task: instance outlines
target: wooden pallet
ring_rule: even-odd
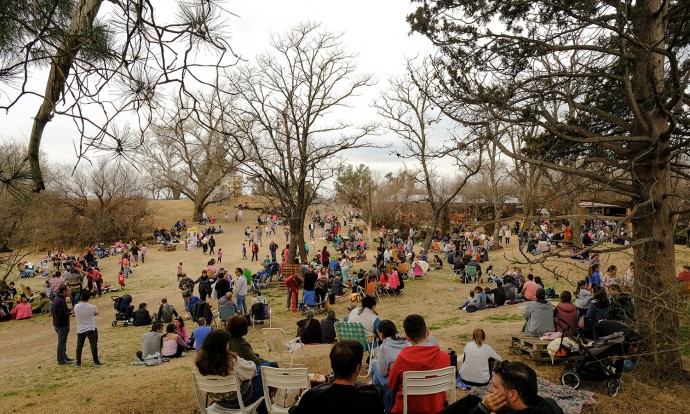
[[[533,351],[546,351],[547,348],[551,341],[549,340],[540,340],[539,338],[522,335],[512,335],[512,347],[517,347]]]
[[[534,337],[529,337],[522,335],[515,335],[512,337],[511,352],[521,356],[527,357],[533,361],[540,362],[551,363],[551,358],[547,350],[547,346],[552,341],[546,340],[540,340]],[[582,360],[582,355],[574,355],[563,357],[554,357],[554,363],[567,362],[576,362]]]

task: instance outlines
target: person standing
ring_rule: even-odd
[[[204,235],[205,236],[201,239],[202,251],[203,255],[204,253],[205,255],[208,249],[208,242],[209,242],[208,238]]]
[[[252,246],[252,256],[251,261],[258,261],[258,257],[259,247],[257,243],[255,241]]]
[[[238,312],[243,312],[243,314],[248,314],[248,308],[246,302],[246,298],[248,290],[248,283],[246,278],[242,274],[243,270],[240,268],[235,268],[235,274],[236,278],[234,284],[233,290],[236,295],[236,303]]]
[[[263,247],[262,242],[263,231],[260,225],[257,225],[256,228],[257,241],[260,247]]]
[[[142,244],[141,249],[141,261],[143,265],[145,262],[145,257],[147,248],[145,244]]]
[[[70,287],[70,298],[73,308],[78,304],[82,288],[83,282],[83,275],[81,274],[81,270],[76,267],[69,271],[65,279],[65,284]]]
[[[138,266],[139,259],[140,249],[134,242],[130,249],[130,252],[132,256],[133,265],[134,267]]]
[[[74,312],[77,325],[77,337],[76,360],[75,368],[81,367],[81,357],[84,344],[88,337],[94,364],[94,366],[101,366],[106,365],[98,359],[98,334],[95,316],[99,313],[95,305],[88,303],[91,296],[89,291],[85,290],[81,292],[81,300],[74,308]]]
[[[213,236],[214,235],[211,235],[208,241],[209,249],[209,255],[213,255],[215,254],[215,250],[214,249],[216,245],[216,242]]]
[[[223,254],[222,253],[222,249],[219,249],[218,254],[217,263],[222,263],[222,258]]]
[[[271,241],[270,245],[269,246],[269,250],[271,254],[272,262],[276,262],[276,255],[278,247],[278,245],[274,242],[276,241]]]
[[[73,360],[66,355],[67,340],[70,329],[70,311],[67,305],[66,298],[69,297],[71,292],[69,286],[63,285],[58,288],[57,293],[53,301],[51,308],[51,312],[53,316],[53,325],[57,335],[57,359],[58,365],[69,365]]]

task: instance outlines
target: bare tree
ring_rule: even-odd
[[[20,100],[30,95],[39,96],[42,100],[29,135],[28,158],[34,183],[33,190],[40,193],[45,187],[39,156],[40,145],[47,125],[55,116],[65,116],[73,120],[81,138],[76,150],[79,157],[85,157],[90,149],[108,150],[115,156],[127,156],[141,144],[142,134],[152,120],[152,109],[161,103],[161,93],[168,87],[178,87],[178,95],[194,99],[194,95],[188,92],[186,82],[215,86],[217,71],[234,63],[235,59],[230,50],[219,18],[222,11],[215,0],[174,1],[178,11],[172,20],[162,16],[161,7],[167,12],[172,2],[153,2],[149,0],[125,0],[115,1],[93,0],[16,0],[3,2],[0,6],[0,80],[3,93],[0,108],[10,112]],[[30,82],[35,71],[44,67],[50,68],[45,89],[42,93],[34,91]],[[116,128],[113,123],[123,112],[138,120],[138,134],[123,127]],[[203,48],[204,54],[196,53]]]
[[[477,137],[468,136],[464,138],[453,137],[448,145],[438,145],[438,138],[434,139],[433,126],[439,124],[443,118],[442,113],[435,108],[435,104],[428,96],[428,91],[432,89],[434,78],[430,67],[426,62],[417,69],[408,63],[408,76],[390,79],[390,86],[375,104],[379,114],[386,119],[385,127],[400,138],[403,148],[396,154],[404,160],[414,160],[416,173],[414,180],[425,190],[425,201],[429,203],[432,213],[431,233],[447,221],[449,204],[460,192],[471,177],[479,172],[481,156],[481,146]],[[449,175],[442,173],[437,163],[443,159],[451,159],[455,165],[456,178],[450,188],[443,188],[440,178]],[[433,237],[426,237],[425,248],[429,249]]]
[[[229,155],[231,130],[229,104],[221,100],[216,93],[198,98],[196,102],[187,99],[183,101],[175,100],[173,106],[162,111],[154,127],[150,130],[145,148],[146,152],[145,160],[152,183],[156,188],[169,190],[174,197],[182,194],[194,202],[193,220],[199,220],[207,206],[218,199],[213,197],[225,177],[236,170],[236,163]]]
[[[308,208],[314,201],[318,191],[325,181],[333,177],[340,162],[337,156],[344,151],[364,146],[363,138],[374,131],[374,126],[364,125],[359,127],[340,121],[330,121],[334,110],[345,107],[349,98],[373,83],[369,75],[358,75],[354,63],[354,56],[344,51],[340,35],[321,30],[318,24],[305,23],[297,26],[283,35],[273,35],[271,39],[272,52],[258,55],[256,65],[243,66],[226,77],[229,93],[236,97],[233,102],[233,118],[237,130],[233,154],[240,164],[240,171],[249,178],[260,178],[287,215],[291,233],[289,261],[294,261],[299,250],[304,260],[304,223]]]

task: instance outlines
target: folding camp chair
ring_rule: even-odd
[[[335,322],[335,328],[337,341],[348,340],[353,340],[358,342],[363,345],[365,353],[369,353],[372,348],[373,350],[375,337],[371,337],[371,341],[367,338],[366,331],[362,323]],[[370,368],[367,368],[366,375],[359,375],[363,377],[369,376]],[[363,359],[366,361],[367,358]],[[364,364],[362,364],[363,368]]]
[[[472,266],[466,266],[465,268],[464,283],[469,283],[475,281],[477,277],[477,271],[476,267]]]
[[[451,267],[451,273],[449,277],[449,281],[452,282],[457,278],[457,279],[462,281],[464,277],[464,270],[460,269],[452,269]]]
[[[209,394],[226,394],[234,391],[237,395],[241,395],[239,384],[241,383],[237,378],[234,372],[230,375],[224,376],[216,376],[214,375],[202,376],[194,366],[192,374],[192,379],[199,408],[202,414],[209,413],[236,413],[249,414],[256,413],[258,409],[263,402],[264,397],[259,398],[258,400],[247,406],[245,406],[241,398],[237,398],[239,409],[234,409],[226,408],[214,403],[209,406]],[[202,398],[202,392],[206,392],[206,399]]]
[[[280,353],[281,363],[286,364],[291,368],[294,362],[294,357],[298,350],[304,346],[304,345],[298,337],[291,340],[288,340],[284,330],[279,328],[263,328],[262,331],[269,355],[272,352],[276,352]],[[283,352],[289,352],[291,357],[289,363],[283,356]]]
[[[310,383],[307,368],[293,368],[289,369],[281,368],[276,368],[262,365],[261,370],[264,393],[265,403],[269,414],[282,413],[288,413],[290,407],[282,407],[272,402],[270,388],[276,389],[293,390],[306,390],[310,389]]]
[[[403,398],[403,414],[407,414],[408,410],[408,397],[422,395],[431,395],[450,391],[450,398],[449,403],[455,402],[456,398],[456,367],[451,366],[449,367],[426,371],[408,371],[403,373],[403,384],[402,388]]]

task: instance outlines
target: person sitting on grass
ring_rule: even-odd
[[[297,323],[297,335],[300,339],[302,343],[306,344],[321,343],[322,338],[322,334],[319,321],[315,319],[315,314],[314,310],[310,309],[306,313],[306,319],[299,320]]]
[[[463,382],[468,385],[475,386],[485,386],[491,381],[491,373],[490,368],[493,361],[502,361],[502,357],[493,350],[489,345],[484,342],[486,337],[485,333],[482,329],[478,328],[473,331],[473,341],[466,344],[464,348],[462,365],[459,370],[458,374]]]
[[[183,352],[187,347],[187,345],[184,341],[179,335],[175,333],[175,326],[172,324],[168,324],[166,328],[166,334],[162,338],[162,342],[161,353],[163,357],[170,358],[178,358],[182,356]]]
[[[207,325],[206,319],[203,317],[199,317],[197,320],[198,327],[194,329],[192,333],[192,337],[190,339],[194,347],[197,351],[201,348],[205,339],[212,329],[211,327]]]
[[[140,303],[138,310],[133,313],[134,322],[131,324],[134,326],[146,326],[151,324],[152,320],[151,316],[147,308],[147,303]]]
[[[49,313],[50,311],[51,302],[46,293],[44,292],[40,292],[40,297],[38,303],[32,309],[32,313],[36,314]]]
[[[138,358],[142,361],[148,357],[156,354],[161,355],[162,339],[165,334],[163,332],[163,323],[157,321],[152,324],[151,331],[146,333],[142,337],[142,351],[138,351],[136,354]]]
[[[20,301],[10,312],[11,317],[16,320],[28,319],[32,317],[32,308],[27,299],[25,295],[21,295]]]
[[[545,290],[541,288],[538,288],[536,294],[536,300],[530,302],[525,308],[524,315],[523,315],[526,322],[523,329],[526,336],[541,337],[545,332],[554,332],[553,305],[545,300]]]

